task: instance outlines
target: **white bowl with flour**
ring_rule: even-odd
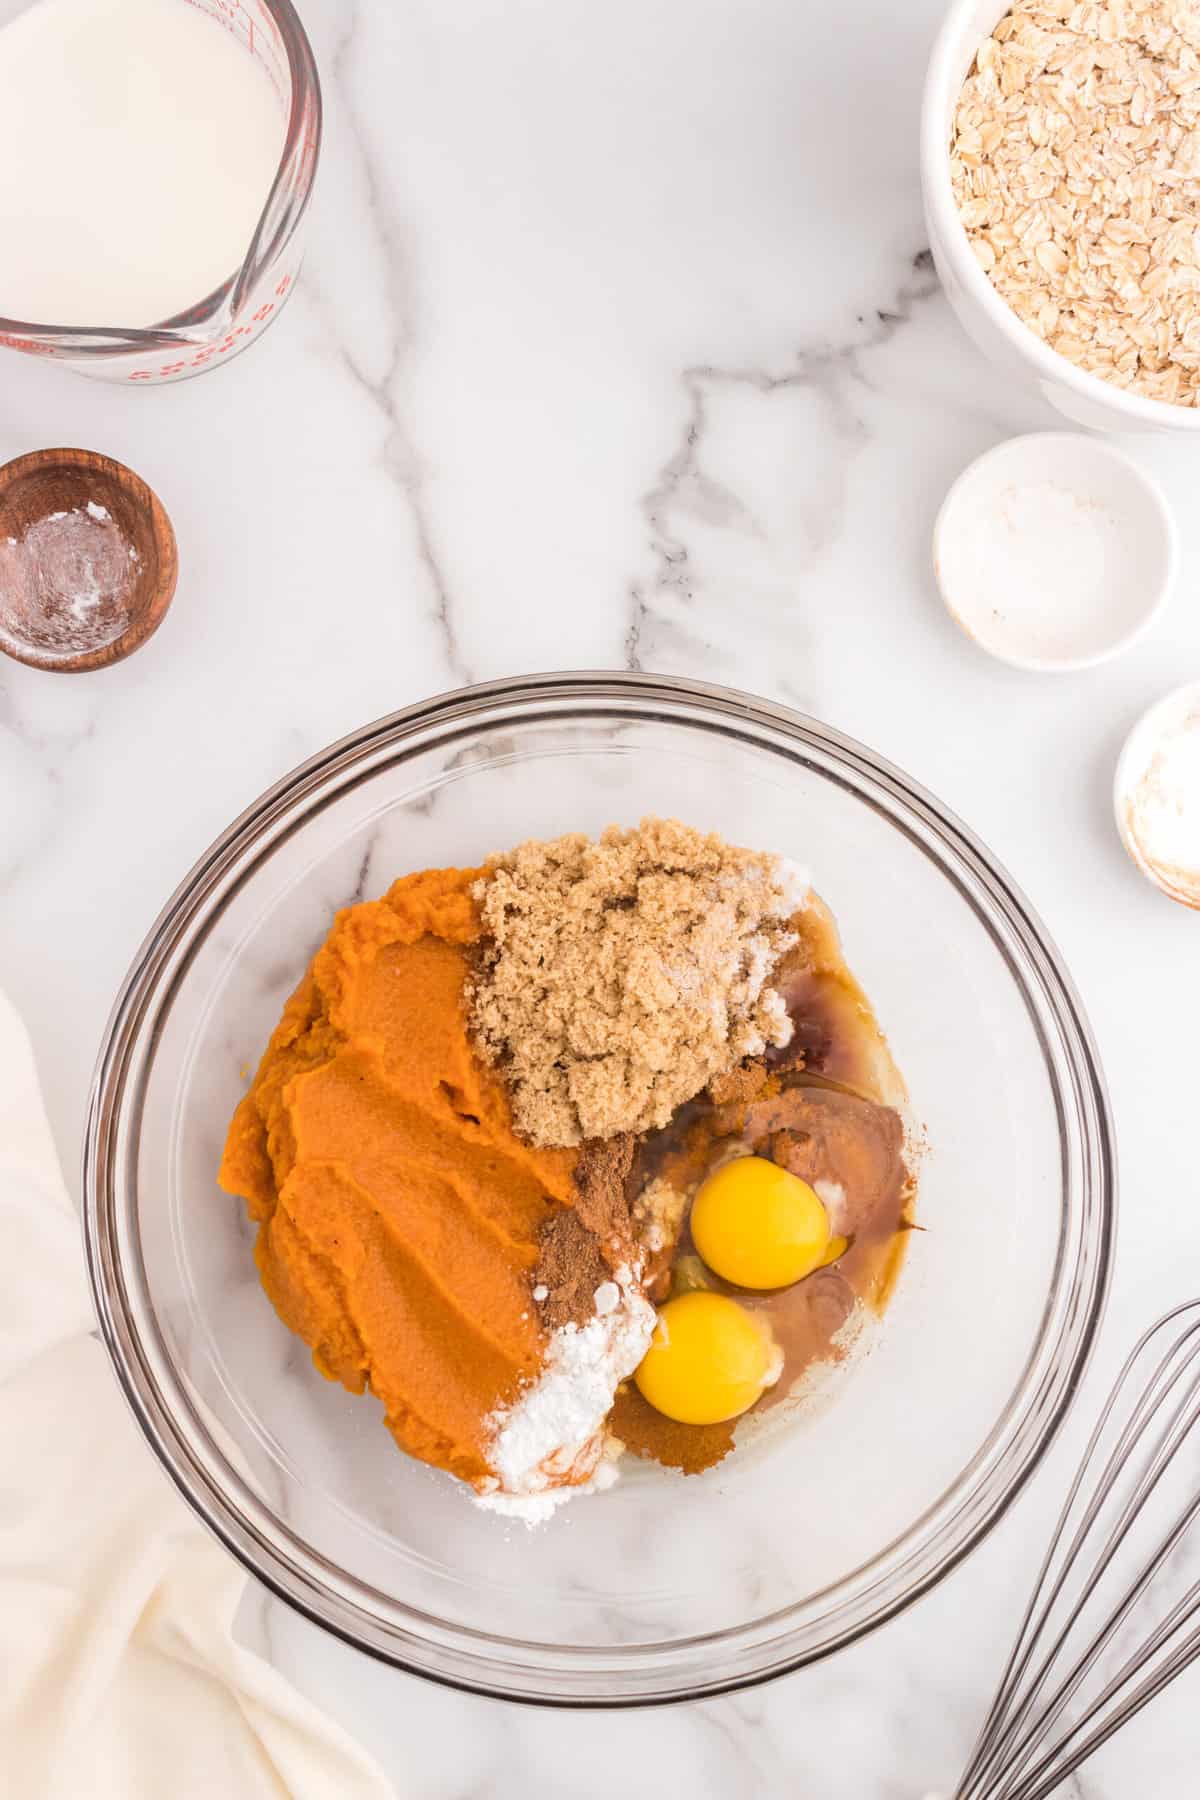
[[[1117,825],[1124,847],[1139,870],[1171,899],[1200,911],[1200,682],[1194,682],[1167,695],[1144,714],[1127,739],[1118,762],[1114,783],[1114,804]]]

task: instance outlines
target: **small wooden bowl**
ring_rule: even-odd
[[[132,654],[154,633],[170,606],[177,582],[177,546],[171,523],[156,495],[134,472],[113,459],[86,450],[59,448],[32,452],[0,467],[0,650],[29,666],[57,672],[82,672],[106,667]]]

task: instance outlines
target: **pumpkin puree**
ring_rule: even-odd
[[[309,1344],[318,1370],[356,1394],[368,1386],[384,1405],[388,1426],[402,1449],[474,1483],[486,1476],[485,1420],[540,1371],[547,1339],[529,1292],[542,1226],[558,1207],[574,1204],[575,1150],[535,1150],[514,1136],[506,1087],[472,1052],[467,1026],[468,949],[482,929],[469,889],[484,870],[422,871],[397,881],[383,899],[344,909],[289,1003],[230,1127],[220,1173],[222,1188],[245,1199],[259,1230],[255,1254],[264,1288],[284,1322]]]

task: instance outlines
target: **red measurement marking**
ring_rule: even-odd
[[[267,27],[272,38],[278,43],[281,37],[277,21],[271,11],[265,0],[257,0],[257,7],[262,23]]]
[[[256,328],[275,311],[275,301],[269,301],[261,305],[252,316],[252,323],[233,326],[221,341],[213,344],[200,346],[190,358],[180,358],[153,368],[143,368],[130,372],[127,379],[133,381],[147,381],[176,376],[191,368],[202,367],[215,357],[224,356],[241,347],[240,341],[242,337],[255,335]],[[24,340],[13,339],[0,334],[0,344],[10,343],[19,348],[29,348],[43,354],[58,354],[46,346],[27,345]],[[276,289],[277,295],[282,296],[291,287],[294,277],[289,274],[282,278]]]
[[[54,357],[57,353],[54,347],[28,340],[15,335],[5,334],[0,333],[0,345],[8,346],[28,354]]]

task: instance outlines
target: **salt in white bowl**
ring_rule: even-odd
[[[1069,671],[1094,666],[1132,645],[1149,627],[1166,602],[1178,558],[1174,520],[1159,489],[1132,461],[1096,436],[1050,432],[1017,437],[997,445],[970,464],[947,493],[934,527],[934,565],[939,588],[951,616],[980,647],[1013,666],[1034,671]]]

